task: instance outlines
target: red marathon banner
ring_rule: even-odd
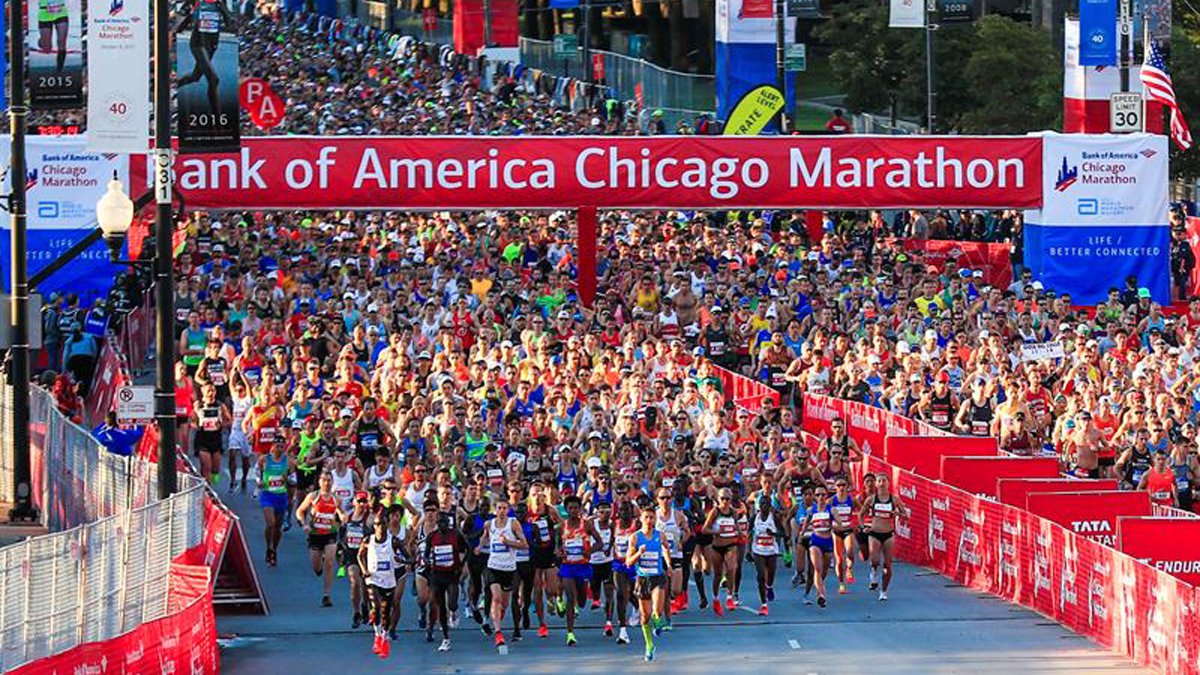
[[[221,156],[180,156],[176,163],[176,184],[190,208],[235,208],[292,209],[378,208],[383,209],[572,208],[588,205],[604,208],[737,208],[1038,207],[1042,199],[1042,140],[1035,137],[561,137],[345,137],[287,137],[244,138],[240,152]],[[143,163],[135,161],[137,173],[146,171]]]
[[[1123,552],[1146,563],[1152,567],[1178,578],[1194,586],[1200,586],[1200,519],[1185,518],[1137,517],[1121,517],[1118,522],[1117,548]]]
[[[998,491],[998,480],[1002,478],[1024,477],[1031,478],[1051,478],[1059,476],[1058,463],[1057,458],[1045,457],[961,457],[947,456],[942,458],[941,480],[970,493],[995,498]]]
[[[1065,477],[1063,478],[1003,478],[998,481],[998,498],[1001,503],[1015,506],[1022,509],[1027,508],[1027,495],[1036,492],[1045,493],[1056,492],[1103,491],[1118,490],[1118,481],[1114,479],[1081,479]]]
[[[1149,494],[1144,491],[1101,491],[1088,492],[1030,493],[1027,497],[1027,511],[1052,521],[1077,534],[1115,549],[1118,518],[1125,516],[1152,516]]]
[[[974,279],[973,283],[979,288],[985,285],[1007,290],[1013,280],[1012,271],[1011,246],[1007,244],[995,244],[965,241],[947,240],[918,240],[906,239],[903,244],[905,249],[910,252],[923,252],[921,262],[943,269],[947,260],[954,260],[958,270],[982,271],[982,277]]]
[[[946,456],[977,456],[994,457],[999,454],[998,445],[995,439],[990,437],[954,436],[890,436],[885,440],[884,451],[884,459],[889,463],[900,468],[928,477],[939,478],[941,474],[942,458]]]

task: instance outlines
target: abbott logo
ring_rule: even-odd
[[[1079,198],[1077,201],[1077,214],[1083,216],[1090,216],[1099,215],[1100,208],[1098,199],[1094,198]]]

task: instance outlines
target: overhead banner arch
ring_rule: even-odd
[[[1037,137],[667,137],[287,137],[245,138],[240,153],[221,155],[181,155],[176,162],[176,185],[189,205],[199,208],[324,209],[350,208],[463,210],[491,208],[558,209],[578,207],[716,209],[751,208],[876,208],[933,207],[1033,208],[1042,203],[1042,140]]]

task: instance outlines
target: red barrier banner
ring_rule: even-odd
[[[1025,510],[1027,495],[1032,492],[1065,492],[1118,490],[1118,482],[1114,479],[1081,479],[1069,477],[1060,478],[1001,478],[998,482],[998,501]]]
[[[376,208],[385,209],[574,208],[585,204],[603,208],[747,208],[1038,207],[1042,199],[1042,140],[1035,137],[877,137],[855,136],[809,137],[323,137],[280,136],[244,139],[239,154],[178,157],[175,184],[190,208],[232,208],[249,203],[264,209]],[[146,165],[133,161],[133,185],[145,182]]]
[[[1122,517],[1118,519],[1117,538],[1117,549],[1155,568],[1180,579],[1194,586],[1200,585],[1200,519],[1148,517]]]
[[[217,675],[220,671],[215,621],[206,570],[200,577],[194,577],[183,567],[173,565],[168,604],[173,613],[160,619],[142,624],[130,632],[105,642],[83,644],[62,653],[35,661],[13,671],[11,675],[53,675],[67,673],[85,674],[98,673],[189,673],[193,675]],[[196,579],[202,579],[203,593],[189,598],[185,594],[197,590]]]
[[[722,389],[727,400],[733,403],[736,407],[743,408],[755,414],[761,411],[763,402],[769,400],[777,407],[780,403],[780,394],[772,387],[747,377],[717,366],[712,366],[721,382]]]
[[[951,240],[920,240],[906,239],[903,243],[904,248],[911,252],[923,252],[923,262],[943,270],[946,260],[954,260],[958,269],[979,270],[983,275],[981,279],[974,279],[974,283],[978,289],[984,285],[1007,290],[1013,280],[1012,271],[1011,246],[1007,244],[996,244]]]
[[[1186,234],[1187,240],[1197,258],[1200,258],[1200,217],[1188,217],[1186,220]],[[1200,296],[1200,265],[1196,265],[1193,269],[1187,281],[1187,285],[1181,294],[1185,297],[1195,297]]]
[[[95,425],[100,424],[111,407],[118,388],[124,384],[124,378],[121,371],[121,361],[119,353],[110,340],[105,342],[98,356],[90,390],[87,395],[85,402],[85,425]]]
[[[830,422],[837,416],[846,421],[847,432],[853,437],[864,454],[883,453],[887,437],[913,435],[936,436],[948,436],[942,431],[914,420],[891,413],[885,410],[860,403],[824,396],[805,394],[802,421],[805,429],[819,438],[827,437],[830,432]]]
[[[999,454],[998,444],[994,438],[965,436],[890,436],[885,439],[883,458],[889,463],[900,468],[931,478],[939,478],[941,474],[942,458],[946,456],[978,456],[993,457]]]
[[[942,458],[941,480],[970,493],[995,498],[998,490],[997,482],[1001,478],[1051,478],[1059,476],[1057,458],[1027,457],[946,457]]]
[[[973,588],[1029,607],[1102,645],[1160,672],[1200,674],[1200,621],[1197,614],[1197,591],[1188,584],[1137,560],[1015,506],[971,495],[958,488],[894,467],[875,455],[855,467],[856,478],[866,469],[891,475],[892,489],[909,507],[909,518],[897,520],[895,542],[897,558],[907,562],[930,567]],[[1200,560],[1200,537],[1195,532],[1163,534],[1147,537],[1165,547],[1187,540],[1188,544],[1176,548],[1180,560]],[[806,410],[833,403],[806,399]],[[1170,524],[1200,523],[1200,519],[1179,518]],[[1181,564],[1164,561],[1161,567],[1173,569]]]
[[[1115,549],[1118,518],[1124,516],[1152,516],[1151,505],[1148,493],[1143,491],[1102,491],[1098,492],[1080,492],[1030,493],[1027,497],[1027,511],[1052,521],[1076,534]]]

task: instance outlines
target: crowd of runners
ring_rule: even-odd
[[[530,634],[576,645],[579,610],[603,612],[603,636],[625,645],[640,627],[647,661],[680,613],[706,611],[719,617],[745,602],[765,617],[774,602],[826,603],[865,584],[883,602],[889,596],[893,526],[907,511],[883,475],[854,481],[849,468],[862,454],[839,419],[827,439],[806,439],[800,419],[803,392],[828,394],[886,408],[956,433],[995,436],[1009,453],[1057,455],[1064,470],[1082,476],[1113,475],[1128,489],[1148,489],[1156,502],[1190,508],[1197,478],[1195,418],[1200,407],[1200,302],[1169,318],[1131,278],[1094,311],[1082,310],[1020,269],[1010,288],[987,288],[976,270],[931,264],[893,239],[933,213],[831,213],[822,239],[813,242],[801,213],[602,212],[599,232],[600,294],[589,308],[575,294],[574,214],[565,212],[400,213],[388,212],[192,214],[176,277],[175,310],[178,323],[177,409],[183,445],[218,490],[255,492],[262,507],[267,565],[311,565],[321,605],[344,608],[349,625],[374,632],[373,651],[386,659],[402,621],[414,623],[443,651],[465,615],[502,650]],[[546,133],[624,126],[591,110],[557,110],[541,96],[497,83],[494,93],[475,89],[468,67],[416,51],[405,63],[377,62],[360,49],[258,19],[247,28],[251,62],[282,76],[289,109],[285,131],[320,133]],[[752,411],[733,407],[716,374],[721,367],[776,387],[783,403]],[[987,232],[1020,232],[1017,212],[972,213]],[[285,531],[304,530],[308,560],[279,554]],[[410,580],[418,601],[417,617],[400,616]],[[323,90],[305,83],[335,74]]]

